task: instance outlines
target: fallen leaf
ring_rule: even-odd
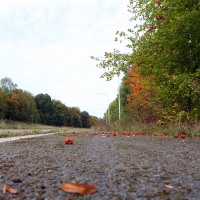
[[[67,183],[63,183],[61,186],[62,190],[64,190],[66,192],[76,193],[85,194],[95,193],[96,191],[96,187],[92,185],[88,184],[83,184]]]
[[[12,194],[17,194],[17,191],[12,187],[8,185],[4,185],[3,188],[3,193],[5,194],[7,191],[11,193]]]
[[[146,194],[145,197],[149,198],[153,198],[156,197],[156,194],[154,194],[148,193],[150,194]]]
[[[164,187],[171,189],[174,187],[168,184],[164,184]]]

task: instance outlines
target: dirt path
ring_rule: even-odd
[[[10,200],[11,199],[44,199],[48,200],[55,199],[59,200],[70,199],[107,199],[111,200],[130,199],[175,199],[179,200],[184,199],[199,199],[200,195],[200,139],[186,139],[184,140],[164,137],[137,136],[125,137],[127,136],[105,137],[98,135],[93,135],[89,133],[82,133],[77,136],[73,136],[74,141],[74,145],[64,145],[64,139],[68,136],[72,137],[71,133],[65,134],[56,134],[38,138],[21,139],[16,141],[10,142],[0,143],[0,187],[2,188],[4,184],[10,185],[19,191],[15,196],[8,193],[4,194],[0,191],[0,199]],[[97,187],[97,192],[89,195],[80,195],[63,192],[60,187],[63,182],[86,183],[91,183]]]

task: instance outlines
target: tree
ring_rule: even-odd
[[[17,95],[16,99],[17,99],[19,105],[16,114],[16,120],[26,122],[31,122],[33,123],[38,122],[39,118],[39,113],[36,107],[35,101],[34,98],[31,93],[27,92],[28,91],[19,90],[15,90],[15,92]]]
[[[128,39],[129,43],[128,47],[132,50],[132,54],[122,54],[116,50],[111,53],[105,52],[105,59],[94,58],[99,62],[98,67],[112,69],[109,73],[103,74],[109,78],[121,71],[126,73],[130,70],[135,71],[139,69],[139,77],[143,79],[147,90],[153,92],[154,96],[149,101],[155,108],[157,115],[165,120],[200,120],[200,100],[199,96],[200,70],[200,6],[199,2],[195,0],[159,0],[140,0],[136,1],[130,0],[129,10],[132,14],[131,21],[137,24],[133,29],[129,29],[127,33],[118,31],[118,35]],[[135,67],[129,67],[134,65]]]
[[[10,78],[6,77],[4,79],[3,77],[0,81],[0,89],[4,91],[5,93],[6,94],[13,91],[17,89],[17,84],[14,84]]]
[[[115,121],[117,121],[119,117],[118,118],[119,114],[118,102],[118,98],[115,99],[115,100],[111,102],[109,106],[110,110],[110,120],[114,122]]]
[[[0,89],[0,119],[4,119],[5,115],[6,107],[5,99],[5,95],[4,91]]]
[[[51,97],[47,94],[39,94],[35,96],[35,100],[36,106],[39,112],[40,117],[40,121],[42,124],[46,124],[50,125],[52,124],[52,120],[54,112],[54,106],[51,100]]]
[[[77,107],[70,107],[69,110],[71,115],[70,126],[75,127],[82,127],[82,125],[81,116],[80,116],[81,114],[80,109]]]
[[[6,104],[6,108],[5,115],[6,119],[11,119],[16,121],[29,122],[37,122],[39,118],[39,114],[35,103],[34,98],[31,93],[18,89],[16,90],[14,90],[5,100]]]
[[[88,112],[84,111],[80,113],[82,114],[81,115],[82,127],[85,128],[90,128],[91,126],[90,116]]]
[[[90,116],[90,122],[91,126],[99,126],[100,124],[100,119],[97,118],[99,117],[94,116]]]
[[[73,127],[82,127],[82,124],[81,117],[78,113],[74,113],[72,117],[73,125]]]
[[[70,122],[70,113],[68,107],[60,101],[58,100],[52,100],[52,102],[54,106],[53,124],[53,125],[60,126],[69,126]]]
[[[141,74],[147,81],[149,88],[154,91],[156,95],[154,100],[160,103],[161,107],[158,113],[166,119],[179,119],[184,117],[185,120],[200,119],[200,115],[198,114],[200,110],[199,106],[200,102],[198,96],[200,95],[191,87],[191,82],[197,82],[200,77],[199,71],[200,67],[200,45],[200,14],[199,10],[200,4],[196,1],[175,0],[161,1],[159,5],[157,1],[138,1],[137,3],[131,2],[132,9],[135,21],[139,17],[133,12],[137,10],[142,12],[142,18],[145,23],[141,25],[139,31],[140,33],[146,29],[146,33],[141,36],[137,36],[135,41],[132,39],[132,46],[136,52],[133,55],[133,60],[141,70]]]
[[[17,120],[15,119],[16,117],[16,113],[19,107],[19,103],[17,99],[17,93],[13,91],[14,92],[9,93],[6,98],[5,101],[6,105],[5,118],[11,120]]]

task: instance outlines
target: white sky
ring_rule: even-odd
[[[91,115],[102,117],[108,106],[108,97],[110,102],[114,100],[117,96],[118,84],[117,78],[109,82],[104,79],[100,78],[102,71],[96,67],[96,62],[90,59],[90,56],[102,57],[105,51],[111,51],[115,48],[121,49],[123,52],[127,51],[124,46],[114,42],[116,31],[126,31],[131,26],[129,21],[130,15],[127,10],[128,0],[5,0],[0,0],[0,78],[9,77],[19,88],[30,92],[34,95],[41,93],[46,93],[50,95],[52,99],[60,100],[70,107],[74,106],[79,107],[81,111],[87,111]]]

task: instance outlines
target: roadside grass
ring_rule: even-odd
[[[5,120],[0,120],[0,129],[51,129],[55,128],[54,126],[42,125],[43,124],[27,123],[19,122],[15,121]]]
[[[132,132],[142,132],[148,135],[157,134],[164,134],[169,136],[173,136],[176,134],[184,134],[188,136],[200,136],[200,122],[196,122],[192,124],[186,123],[170,123],[163,125],[159,125],[155,123],[142,123],[133,121],[128,123],[129,122],[124,122],[122,121],[121,123],[117,122],[112,123],[108,126],[106,128],[107,130],[119,132],[127,131]]]
[[[39,134],[43,134],[59,132],[65,133],[66,131],[75,132],[96,131],[100,130],[107,131],[124,132],[122,131],[137,132],[142,132],[146,134],[146,135],[159,134],[164,134],[169,136],[173,136],[176,134],[184,134],[187,136],[200,136],[200,122],[195,122],[191,124],[185,123],[170,123],[163,125],[159,125],[155,123],[144,123],[133,121],[129,121],[113,122],[108,125],[106,125],[99,127],[93,127],[89,129],[84,128],[64,127],[58,127],[39,124],[22,123],[22,122],[0,120],[0,130],[5,129],[3,130],[8,130],[7,131],[0,134],[0,138],[10,137],[17,136],[34,135]],[[15,132],[8,131],[12,129],[16,130]],[[17,132],[17,130],[24,130],[23,132]]]
[[[0,138],[12,137],[19,136],[33,135],[42,134],[54,133],[58,132],[62,132],[63,133],[67,131],[74,132],[91,131],[91,129],[80,128],[68,127],[61,127],[51,126],[39,124],[33,124],[20,122],[4,120],[1,120],[0,123],[0,130],[6,130],[6,131],[0,134]],[[8,130],[15,130],[15,132],[12,132]],[[19,129],[19,133],[18,131]]]

